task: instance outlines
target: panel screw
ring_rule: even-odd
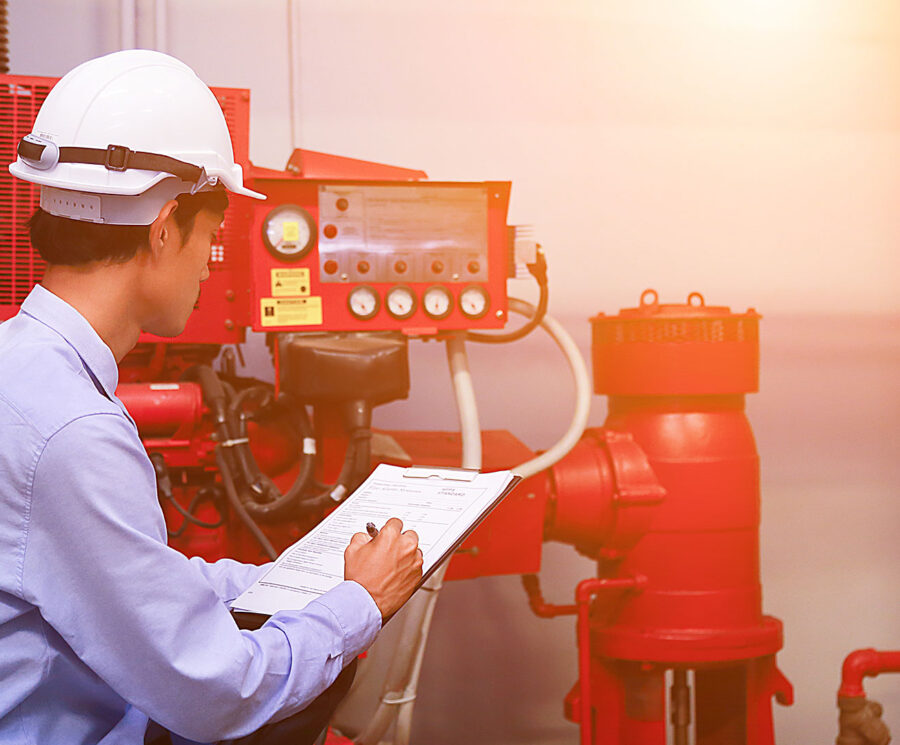
[[[226,329],[229,330],[233,330],[235,325],[232,319],[226,319],[224,323]]]

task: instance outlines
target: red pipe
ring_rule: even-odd
[[[844,660],[842,671],[842,683],[837,696],[845,698],[865,697],[862,681],[864,677],[874,677],[881,673],[900,673],[900,651],[885,651],[879,652],[872,648],[853,651]]]
[[[540,589],[540,584],[537,575],[522,575],[522,579],[523,585],[526,591],[530,608],[538,617],[547,618],[552,618],[564,615],[573,615],[577,613],[578,609],[578,605],[558,605],[545,602]]]
[[[638,591],[647,584],[647,577],[640,575],[631,577],[617,578],[591,578],[581,581],[576,588],[576,601],[578,609],[578,658],[579,678],[581,745],[593,745],[590,685],[590,599],[602,591],[616,590],[625,591]]]
[[[185,436],[180,439],[186,439],[200,423],[204,410],[201,390],[199,384],[187,382],[179,383],[124,383],[119,385],[115,394],[122,402],[134,420],[143,438],[168,438],[178,433]]]

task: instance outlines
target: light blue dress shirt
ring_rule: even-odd
[[[187,738],[206,742],[241,736],[302,709],[334,680],[342,668],[373,641],[381,625],[380,613],[364,587],[346,581],[300,612],[279,612],[256,632],[238,630],[225,605],[258,577],[261,568],[224,559],[213,564],[187,557],[166,546],[166,526],[157,498],[154,471],[131,419],[114,394],[119,373],[111,351],[76,309],[37,285],[14,318],[0,325],[0,744],[9,745],[141,745],[149,718]]]

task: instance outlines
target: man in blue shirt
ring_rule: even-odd
[[[141,745],[151,722],[192,741],[215,742],[242,738],[305,710],[374,639],[385,619],[406,601],[422,574],[417,536],[392,519],[375,539],[357,533],[345,553],[345,581],[302,611],[277,613],[257,631],[239,631],[225,605],[258,578],[261,568],[224,559],[212,565],[169,549],[153,470],[131,418],[116,396],[118,364],[144,331],[171,337],[182,331],[208,274],[210,247],[227,205],[224,189],[259,197],[243,187],[220,110],[211,93],[183,63],[158,53],[131,50],[87,62],[64,77],[49,95],[11,172],[41,185],[41,208],[30,221],[32,241],[48,264],[42,284],[33,289],[16,317],[0,326],[0,685],[0,743],[20,745]]]

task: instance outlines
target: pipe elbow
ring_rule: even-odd
[[[591,578],[581,581],[576,588],[576,604],[581,605],[586,605],[594,595],[604,592],[614,591],[625,592],[636,592],[645,588],[649,580],[643,575],[638,574],[631,576],[616,578]]]
[[[877,652],[873,647],[854,651],[845,658],[842,668],[842,680],[841,687],[838,693],[839,697],[864,697],[865,693],[862,684],[863,678],[877,670],[878,663]]]
[[[856,698],[865,696],[862,682],[864,677],[868,676],[873,677],[884,672],[900,672],[900,651],[880,652],[872,648],[867,648],[854,651],[845,658],[842,669],[842,682],[838,694],[839,698]]]

